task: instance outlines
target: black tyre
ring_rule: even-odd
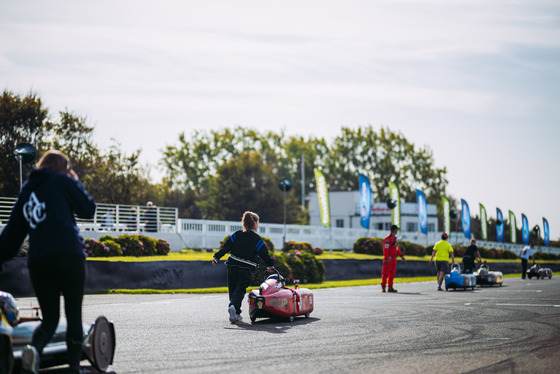
[[[256,320],[256,317],[250,317],[250,320],[253,324]]]
[[[288,321],[291,322],[295,321],[294,320],[294,316],[290,316],[289,318],[288,316]]]
[[[91,341],[91,363],[98,371],[106,371],[108,367],[112,364],[114,356],[116,342],[115,341],[115,333],[113,327],[106,318],[101,316],[96,319],[94,326],[90,334],[92,334]]]
[[[9,336],[0,334],[0,374],[8,374],[12,373],[14,362],[13,352],[11,340]]]

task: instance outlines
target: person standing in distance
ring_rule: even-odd
[[[397,290],[393,288],[393,283],[396,272],[397,264],[397,256],[400,256],[403,261],[406,261],[405,257],[398,248],[396,236],[400,227],[392,224],[390,233],[383,241],[383,255],[384,255],[382,271],[382,279],[381,284],[382,292],[386,292],[386,287],[388,284],[388,292],[397,292]]]
[[[448,264],[449,258],[451,255],[452,263],[452,267],[455,263],[453,249],[453,247],[447,242],[448,236],[446,233],[442,233],[441,240],[434,245],[432,254],[429,262],[431,266],[435,255],[438,287],[437,291],[443,291],[441,286],[446,274],[448,271]]]
[[[22,373],[39,373],[39,356],[44,348],[51,339],[59,322],[60,295],[64,296],[64,304],[67,321],[67,331],[66,335],[69,369],[68,373],[78,373],[82,354],[82,305],[85,281],[85,264],[84,243],[75,221],[74,215],[86,219],[93,219],[96,209],[96,204],[81,184],[75,172],[71,169],[68,157],[60,151],[50,149],[40,159],[35,169],[30,172],[28,180],[23,185],[13,209],[8,223],[0,236],[0,264],[13,257],[19,249],[26,235],[29,234],[29,248],[27,262],[32,285],[43,315],[42,322],[33,334],[32,344],[25,347],[22,352]]]
[[[213,257],[212,263],[214,267],[225,253],[230,253],[229,257],[226,262],[228,270],[227,274],[229,295],[229,303],[228,307],[229,319],[231,323],[236,323],[242,321],[241,312],[241,305],[247,288],[250,284],[252,274],[255,270],[258,264],[258,257],[262,258],[268,267],[267,269],[271,269],[275,262],[268,254],[268,249],[262,238],[256,233],[259,223],[259,216],[255,213],[247,211],[243,214],[242,221],[243,229],[232,234],[225,242],[222,247]]]
[[[525,246],[520,252],[519,257],[521,258],[522,266],[522,279],[526,279],[526,277],[528,262],[529,258],[532,258],[533,264],[534,265],[535,263],[533,247],[534,249],[534,243],[530,242],[529,246]]]

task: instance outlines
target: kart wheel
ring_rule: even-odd
[[[256,317],[250,317],[251,324],[252,322],[253,324],[256,320]]]
[[[100,371],[105,371],[113,361],[115,346],[115,335],[113,327],[106,318],[101,316],[97,318],[90,334],[92,334],[91,339],[91,362],[94,367]]]
[[[294,320],[294,316],[290,316],[289,318],[288,316],[288,321],[291,322],[295,321]]]
[[[14,361],[12,345],[10,337],[6,335],[0,335],[0,374],[8,374],[12,373]]]
[[[309,318],[310,317],[310,313],[309,312],[305,314],[305,318]]]
[[[532,278],[532,275],[528,275],[529,280],[533,279]]]

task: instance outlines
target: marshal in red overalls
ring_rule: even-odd
[[[382,280],[381,282],[382,292],[386,292],[386,287],[388,284],[388,292],[398,292],[393,287],[393,281],[396,273],[397,263],[397,256],[399,256],[405,261],[404,256],[399,249],[397,243],[396,233],[398,232],[398,228],[392,228],[391,234],[386,237],[383,241],[383,253],[384,255],[382,271]]]

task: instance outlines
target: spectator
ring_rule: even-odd
[[[138,213],[137,208],[133,207],[130,209],[130,213],[127,219],[127,227],[128,231],[137,231],[138,227]]]
[[[102,224],[101,227],[108,230],[113,230],[114,228],[115,219],[114,216],[114,210],[112,209],[110,209],[103,218]]]
[[[429,262],[431,266],[435,255],[438,287],[437,291],[443,291],[441,286],[446,274],[448,271],[448,263],[450,255],[452,259],[452,265],[456,264],[455,263],[454,258],[453,247],[447,242],[448,236],[446,233],[442,233],[441,237],[442,239],[434,245],[431,257]]]
[[[146,204],[146,209],[144,212],[144,216],[143,220],[145,224],[145,231],[148,232],[157,232],[158,230],[157,213],[157,209],[155,205],[150,201]]]

